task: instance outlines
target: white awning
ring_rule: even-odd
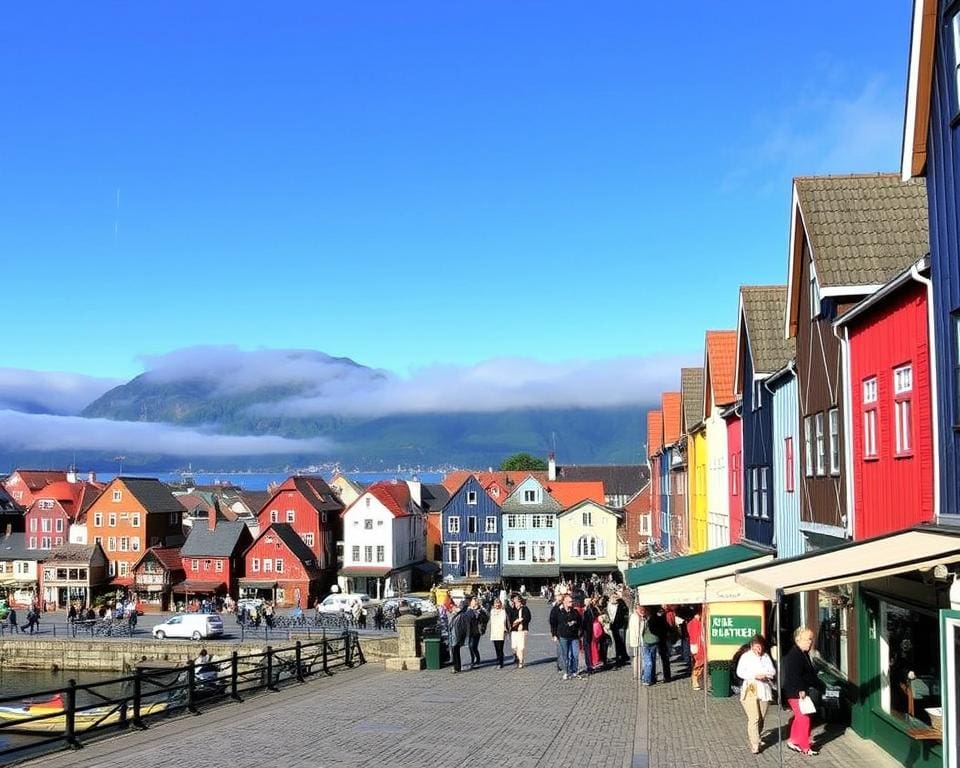
[[[778,592],[786,595],[870,580],[912,571],[929,569],[939,564],[960,563],[960,529],[956,529],[927,525],[867,540],[842,545],[796,557],[738,571],[735,576],[736,582],[770,600],[775,600]]]
[[[738,562],[706,570],[688,574],[638,587],[638,599],[645,604],[660,605],[751,601],[768,599],[749,587],[736,581],[733,576],[736,569],[744,567],[744,562]],[[770,563],[774,559],[771,553],[748,561],[752,564]]]

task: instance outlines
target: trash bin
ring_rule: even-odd
[[[439,636],[423,637],[424,652],[427,670],[439,670],[441,667],[440,655],[441,645],[441,640]]]
[[[711,689],[711,696],[718,698],[726,698],[730,696],[731,673],[730,666],[711,666],[709,673]]]

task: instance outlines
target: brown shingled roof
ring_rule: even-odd
[[[754,374],[769,374],[779,370],[795,356],[795,339],[784,339],[783,327],[787,301],[787,288],[784,284],[777,286],[741,286],[741,297],[743,309],[743,321],[745,325],[753,361]]]
[[[902,182],[897,174],[866,175],[798,177],[794,183],[801,214],[816,266],[817,277],[822,287],[838,286],[880,285],[929,252],[928,211],[924,179]]]
[[[681,368],[681,377],[682,406],[684,419],[684,430],[689,431],[703,419],[703,368]]]
[[[664,440],[664,445],[672,445],[679,441],[682,432],[681,423],[681,410],[682,396],[680,392],[666,392],[661,395],[661,408],[663,420]]]

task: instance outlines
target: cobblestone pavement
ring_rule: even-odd
[[[533,625],[528,644],[528,663],[523,670],[510,666],[501,670],[490,664],[455,676],[448,670],[417,672],[388,672],[373,664],[277,693],[261,695],[242,704],[221,706],[198,717],[183,717],[154,725],[147,731],[125,734],[87,746],[76,752],[63,752],[30,762],[42,768],[140,766],[156,765],[258,767],[267,762],[280,766],[375,766],[381,768],[432,766],[531,768],[535,766],[609,768],[630,768],[633,762],[637,687],[629,669],[612,670],[584,679],[563,681],[555,667],[555,647],[548,636],[545,604],[532,599]],[[484,638],[480,651],[487,661],[493,654],[492,644]]]
[[[717,699],[710,697],[705,701],[703,691],[694,692],[688,676],[666,684],[661,682],[651,687],[641,687],[639,695],[639,719],[646,718],[649,731],[649,768],[720,768],[754,766],[769,768],[780,765],[780,751],[777,741],[777,732],[781,722],[785,739],[789,732],[790,710],[782,710],[782,722],[778,720],[779,707],[771,704],[767,714],[763,748],[759,756],[750,753],[746,730],[746,718],[737,698]],[[817,758],[802,756],[783,747],[783,765],[794,767],[816,765],[831,768],[890,768],[900,765],[873,743],[862,739],[851,730],[835,726],[821,726],[814,728],[814,742],[821,753]],[[683,666],[674,666],[683,673]]]

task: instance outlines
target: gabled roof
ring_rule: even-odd
[[[624,506],[625,511],[626,510],[640,514],[651,512],[651,496],[650,492],[651,488],[649,479],[640,490],[630,498]]]
[[[314,571],[319,570],[315,555],[302,539],[294,530],[291,525],[284,523],[273,523],[264,531],[258,537],[246,550],[248,552],[258,542],[265,537],[272,534],[276,536],[307,569]]]
[[[343,512],[344,514],[358,504],[363,497],[369,494],[378,500],[395,518],[410,514],[411,497],[409,487],[406,482],[395,481],[379,481],[369,486],[360,497]]]
[[[502,512],[523,513],[533,511],[560,512],[561,504],[549,493],[545,482],[536,477],[533,473],[528,473],[527,477],[518,483],[501,505]],[[530,485],[539,486],[542,490],[541,502],[538,504],[524,503],[518,494],[521,489],[526,490]]]
[[[66,471],[60,470],[48,470],[16,469],[13,474],[18,474],[24,483],[30,491],[37,491],[56,481],[65,481],[67,476]]]
[[[787,285],[765,286],[742,286],[740,290],[740,311],[738,316],[737,347],[735,359],[735,392],[740,394],[748,383],[743,381],[745,356],[748,350],[752,356],[754,375],[768,375],[780,369],[795,356],[795,339],[784,339],[783,320],[786,311]]]
[[[0,513],[22,513],[23,511],[22,507],[12,498],[2,485],[0,485]]]
[[[927,149],[937,30],[938,0],[914,0],[912,19],[910,53],[907,83],[907,91],[901,159],[901,179],[905,181],[924,174],[927,157]]]
[[[711,402],[721,408],[735,402],[734,385],[734,363],[736,351],[736,330],[714,330],[706,332],[705,339],[704,395],[702,412],[704,419],[709,414]]]
[[[662,411],[656,410],[652,410],[647,412],[647,456],[648,458],[660,452],[663,446],[663,422]]]
[[[548,474],[546,470],[510,471],[490,470],[485,471],[465,470],[455,470],[448,473],[444,476],[442,483],[450,493],[455,493],[469,476],[475,476],[483,487],[487,488],[495,481],[505,488],[511,489],[524,480],[527,476],[532,476],[543,482],[547,482]]]
[[[311,505],[314,509],[320,512],[340,512],[343,508],[343,504],[323,478],[316,476],[293,476],[279,486],[278,491],[296,489]]]
[[[208,525],[201,521],[194,524],[180,550],[180,554],[184,557],[205,557],[209,556],[226,557],[231,555],[235,551],[245,532],[250,531],[243,521],[234,521],[216,520],[215,527],[211,532]]]
[[[131,570],[136,570],[147,557],[153,555],[166,571],[182,571],[181,549],[170,547],[163,547],[155,546],[147,549],[133,566]]]
[[[107,562],[107,558],[99,544],[84,545],[71,543],[57,547],[51,551],[44,561],[47,563],[91,563],[98,549],[101,551],[101,558],[104,564]]]
[[[0,560],[6,561],[15,560],[44,560],[50,552],[48,550],[34,549],[27,549],[27,538],[25,533],[11,533],[0,538]]]
[[[590,500],[602,505],[605,500],[604,488],[603,483],[598,481],[586,482],[554,481],[545,486],[545,490],[564,508],[568,507],[584,500]]]
[[[791,221],[788,279],[788,304],[785,319],[785,335],[794,336],[799,313],[800,277],[802,273],[804,239],[808,241],[821,296],[854,296],[872,293],[903,269],[929,252],[928,214],[925,183],[921,180],[901,181],[897,174],[865,175],[798,177],[794,181]]]
[[[663,421],[663,430],[664,434],[663,441],[665,446],[669,446],[678,442],[682,434],[681,422],[682,396],[680,392],[667,392],[661,394],[661,409]]]
[[[623,517],[624,513],[622,509],[614,508],[602,503],[598,502],[593,499],[584,499],[568,507],[559,514],[564,515],[570,512],[573,512],[587,505],[598,508],[609,513],[619,519]]]
[[[557,465],[557,481],[599,481],[603,483],[605,495],[619,495],[632,496],[649,480],[649,468],[644,464],[632,465]]]
[[[421,506],[424,512],[440,512],[446,504],[451,499],[451,493],[441,484],[421,484]]]
[[[682,405],[684,424],[684,431],[688,432],[696,426],[703,419],[703,368],[681,368],[681,383]]]
[[[148,513],[182,513],[184,509],[171,492],[170,488],[155,478],[121,476],[112,481],[110,485],[119,481],[129,490]]]
[[[206,512],[214,508],[212,502],[207,499],[205,495],[195,492],[189,493],[178,493],[174,496],[182,506],[189,512]]]

